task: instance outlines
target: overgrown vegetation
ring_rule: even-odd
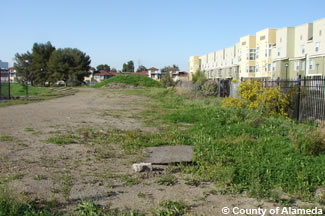
[[[146,76],[135,74],[131,74],[133,75],[118,75],[114,77],[107,79],[91,87],[95,88],[99,88],[107,85],[111,83],[122,83],[135,86],[150,87],[155,87],[160,88],[162,87],[161,83],[158,82]]]
[[[290,103],[290,99],[291,95],[289,94],[282,93],[279,86],[272,88],[263,88],[262,82],[256,81],[247,81],[245,82],[241,82],[239,89],[239,93],[242,98],[227,98],[223,105],[226,107],[240,107],[254,109],[259,109],[265,113],[272,114],[279,114],[287,117],[287,111],[289,107]]]
[[[138,91],[160,101],[160,105],[155,105],[154,109],[160,108],[160,112],[146,112],[146,116],[151,115],[154,120],[165,124],[167,129],[162,131],[159,136],[163,137],[168,140],[168,137],[175,137],[169,140],[177,140],[177,144],[193,145],[195,153],[195,159],[192,165],[184,166],[183,171],[191,174],[198,179],[213,181],[229,190],[240,193],[244,192],[253,197],[267,198],[271,196],[273,190],[278,189],[298,199],[314,199],[314,193],[317,188],[325,184],[325,169],[322,165],[325,161],[324,149],[325,145],[324,137],[315,126],[302,124],[297,125],[294,121],[287,119],[275,114],[266,115],[259,109],[248,109],[237,107],[221,107],[219,99],[209,98],[190,100],[185,97],[177,95],[172,89],[166,90],[162,89],[148,93],[143,91]],[[191,124],[189,128],[182,130],[176,129],[185,124]],[[170,128],[175,128],[172,134]],[[123,143],[128,148],[127,143]]]

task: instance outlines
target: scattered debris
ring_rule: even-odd
[[[136,163],[132,165],[133,168],[135,172],[141,172],[148,171],[152,171],[152,164],[150,163]]]

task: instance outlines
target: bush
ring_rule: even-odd
[[[303,133],[297,133],[297,132],[293,135],[291,135],[291,139],[293,143],[296,147],[298,151],[306,155],[314,155],[316,156],[325,153],[325,135],[320,132],[319,130],[312,129],[307,131]]]
[[[177,83],[178,82],[175,82],[172,78],[170,74],[170,72],[169,72],[163,76],[161,80],[162,85],[165,87],[175,87]]]
[[[272,88],[263,88],[262,82],[256,81],[245,81],[247,82],[242,82],[239,88],[239,92],[241,97],[240,99],[235,99],[227,98],[222,106],[227,107],[241,107],[255,109],[261,109],[264,113],[273,114],[279,114],[287,117],[287,111],[289,107],[290,103],[290,95],[287,95],[281,92],[279,86]]]
[[[205,82],[204,82],[200,89],[202,94],[205,96],[216,96],[218,93],[218,88],[217,83],[213,80],[209,80]]]
[[[205,76],[203,71],[199,70],[197,70],[192,76],[192,81],[193,83],[202,85],[206,80],[207,82],[207,80],[206,76]]]

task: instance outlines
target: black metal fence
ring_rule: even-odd
[[[228,97],[230,96],[231,80],[232,79],[228,79],[222,80],[223,79],[219,79],[217,80],[218,92],[218,96],[221,97]]]
[[[11,99],[10,98],[10,79],[9,72],[6,70],[1,70],[0,68],[0,101],[5,100]]]
[[[288,111],[289,116],[296,118],[297,122],[300,122],[308,120],[325,120],[325,77],[319,77],[315,78],[307,77],[302,78],[300,77],[296,80],[289,80],[263,81],[263,87],[268,88],[279,86],[281,91],[285,93],[290,95],[291,105]]]

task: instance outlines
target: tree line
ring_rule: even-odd
[[[46,43],[33,43],[32,51],[15,55],[15,62],[14,66],[17,71],[17,75],[20,79],[21,82],[28,82],[32,85],[42,85],[42,86],[55,84],[58,81],[64,81],[66,85],[82,85],[85,76],[87,76],[91,61],[89,56],[85,53],[75,48],[61,48],[57,49],[49,42]]]

